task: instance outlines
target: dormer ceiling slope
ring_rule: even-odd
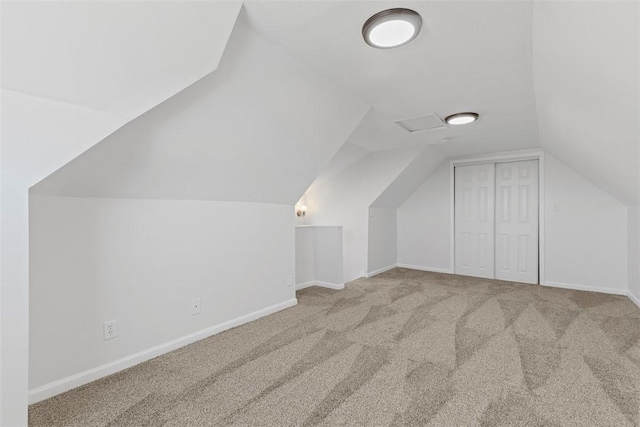
[[[535,1],[534,6],[533,60],[537,113],[542,147],[605,191],[627,205],[640,205],[640,1],[585,1],[575,2]]]
[[[639,115],[638,59],[640,48],[640,3],[631,1],[467,1],[246,1],[236,26],[235,41],[230,39],[216,76],[189,88],[137,120],[126,130],[105,140],[105,146],[83,159],[88,164],[76,163],[36,190],[57,194],[98,195],[113,197],[191,198],[293,202],[318,174],[345,141],[372,151],[429,146],[441,156],[452,157],[542,147],[613,196],[631,206],[640,202]],[[361,24],[378,11],[394,7],[407,7],[420,13],[424,23],[417,39],[397,49],[375,49],[363,42]],[[442,117],[460,111],[476,111],[481,119],[469,125],[407,133],[394,121],[432,114]],[[106,89],[91,107],[130,117],[129,105],[111,101]],[[53,78],[37,89],[40,97],[50,88],[67,87]],[[99,89],[88,79],[86,91],[75,93],[73,102],[85,102],[83,95]],[[217,187],[220,177],[232,177],[233,184],[224,189]],[[190,52],[174,52],[166,58],[181,58]],[[82,74],[92,71],[90,60]],[[149,3],[134,2],[143,9]],[[136,89],[146,87],[138,80]],[[316,152],[323,139],[326,145]],[[281,170],[281,179],[272,171]]]
[[[172,2],[156,1],[134,2],[104,1],[80,2],[61,1],[39,2],[7,1],[2,3],[1,25],[2,41],[2,136],[5,155],[23,159],[25,163],[38,163],[38,173],[24,178],[35,184],[123,125],[216,69],[241,7],[240,1],[210,2]],[[31,140],[50,152],[28,153]]]
[[[349,141],[375,151],[429,144],[445,157],[453,157],[541,147],[550,152],[595,184],[628,205],[637,204],[640,196],[639,111],[638,67],[640,3],[633,1],[455,1],[245,2],[249,24],[259,33],[373,107]],[[421,14],[423,22],[420,35],[410,43],[397,49],[375,49],[364,43],[360,32],[362,23],[378,11],[395,7],[411,8]],[[472,125],[409,133],[397,127],[397,120],[434,113],[442,117],[460,111],[480,112],[480,120]]]
[[[530,2],[478,1],[308,1],[300,2],[278,1],[246,1],[245,6],[248,22],[257,32],[309,66],[371,105],[373,109],[349,141],[373,150],[384,150],[436,143],[442,154],[450,156],[539,147],[532,76],[532,55],[531,38],[532,15]],[[421,14],[423,23],[420,35],[407,45],[394,49],[375,49],[365,43],[361,34],[362,24],[372,15],[382,10],[397,7],[409,8]],[[398,126],[395,121],[434,113],[442,117],[462,111],[477,111],[482,118],[471,126],[410,133]],[[455,143],[441,146],[438,141],[447,136]]]
[[[369,109],[367,105],[301,64],[238,21],[217,70],[126,125],[34,187],[32,193],[64,196],[121,198],[210,200],[294,204],[347,139]]]
[[[133,119],[216,69],[221,58],[242,4],[238,1],[206,2],[128,1],[99,1],[83,2],[67,1],[33,2],[9,1],[3,3],[2,37],[2,89],[100,111],[128,120]]]

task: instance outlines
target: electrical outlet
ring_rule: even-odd
[[[201,311],[201,299],[199,298],[193,298],[191,302],[191,313],[192,315],[199,314]]]
[[[104,340],[107,340],[115,338],[117,336],[116,321],[117,320],[114,320],[110,321],[104,322]]]
[[[293,285],[293,277],[294,276],[290,275],[288,276],[287,277],[287,287],[292,287]]]

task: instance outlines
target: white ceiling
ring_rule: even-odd
[[[32,188],[32,193],[64,196],[160,199],[216,200],[294,204],[347,139],[369,109],[367,105],[307,68],[239,22],[234,28],[224,55],[217,70],[118,130],[98,144]]]
[[[432,147],[426,146],[423,149],[386,189],[371,203],[371,207],[377,207],[398,208],[435,170],[445,159]]]
[[[535,147],[539,145],[532,77],[531,6],[530,2],[444,1],[422,1],[276,2],[247,1],[245,5],[247,21],[258,33],[374,107],[349,141],[373,150],[381,150],[436,143],[444,137],[451,137],[451,143],[437,146],[443,154],[449,156]],[[375,49],[364,43],[361,34],[362,23],[374,13],[390,7],[408,7],[420,13],[423,19],[422,31],[419,37],[404,47],[388,50]],[[443,117],[460,111],[475,111],[481,114],[481,119],[471,126],[410,133],[400,128],[392,121],[433,113]]]
[[[321,172],[310,187],[309,191],[315,186],[321,185],[327,182],[337,175],[357,162],[367,155],[371,153],[371,150],[349,142],[346,142],[335,154],[328,164],[323,168]]]
[[[535,2],[534,7],[534,78],[541,143],[543,148],[586,177],[595,184],[628,205],[640,205],[640,2],[593,1],[589,2]]]
[[[192,2],[143,1],[62,1],[40,2],[9,1],[2,4],[2,88],[24,94],[98,110],[126,120],[136,117],[216,69],[241,7],[240,1]]]
[[[247,1],[240,15],[241,26],[255,30],[244,42],[226,43],[238,12],[238,2],[63,2],[4,4],[2,36],[18,43],[3,45],[3,88],[105,112],[127,120],[152,107],[216,67],[224,49],[230,64],[207,83],[193,86],[164,103],[148,118],[140,117],[126,130],[104,141],[105,158],[84,157],[85,165],[77,161],[40,188],[54,192],[132,197],[213,198],[256,201],[258,191],[266,192],[265,200],[290,201],[295,190],[321,169],[347,138],[351,149],[340,150],[330,166],[341,169],[363,154],[352,147],[375,151],[428,145],[444,157],[543,147],[600,187],[629,205],[640,203],[639,116],[640,2],[632,1],[469,1]],[[360,25],[374,13],[389,7],[408,7],[420,12],[424,21],[420,37],[399,49],[377,50],[363,43]],[[393,121],[433,113],[442,116],[468,110],[480,113],[480,120],[470,125],[409,134]],[[225,191],[206,189],[207,179],[215,180],[224,171],[235,180]],[[284,171],[283,179],[252,180],[254,170],[270,175],[273,168]],[[277,72],[300,79],[292,85],[281,79]],[[193,139],[176,145],[181,131]],[[140,177],[145,167],[160,172]],[[326,148],[318,149],[323,137],[328,138]],[[368,109],[363,121],[352,122]],[[204,178],[202,188],[192,183]]]
[[[350,142],[374,150],[431,145],[444,156],[451,157],[541,147],[555,155],[588,179],[628,205],[640,204],[640,113],[639,102],[640,2],[634,1],[451,1],[245,2],[246,20],[257,32],[373,107],[350,138]],[[389,50],[373,49],[362,41],[361,24],[374,13],[392,7],[407,7],[418,11],[423,19],[422,31],[418,38],[405,46]],[[461,111],[477,111],[481,120],[471,125],[411,133],[399,129],[394,120],[432,113],[442,116]]]

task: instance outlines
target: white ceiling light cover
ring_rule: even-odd
[[[477,120],[479,116],[477,113],[469,112],[465,112],[463,113],[459,113],[451,115],[445,118],[446,123],[450,125],[462,125],[471,123]]]
[[[363,27],[362,33],[365,40],[371,46],[384,49],[398,47],[410,42],[417,37],[420,31],[422,23],[421,16],[413,10],[400,8],[396,8],[383,11],[374,15],[366,21]]]

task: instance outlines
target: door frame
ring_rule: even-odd
[[[538,284],[545,284],[544,256],[545,218],[544,214],[545,210],[545,200],[544,196],[545,192],[544,179],[545,175],[544,160],[544,152],[540,150],[525,150],[467,157],[454,158],[450,160],[450,259],[451,273],[455,275],[455,167],[465,165],[531,160],[538,160],[538,176],[539,180],[538,199],[538,267],[539,271],[538,278]]]

